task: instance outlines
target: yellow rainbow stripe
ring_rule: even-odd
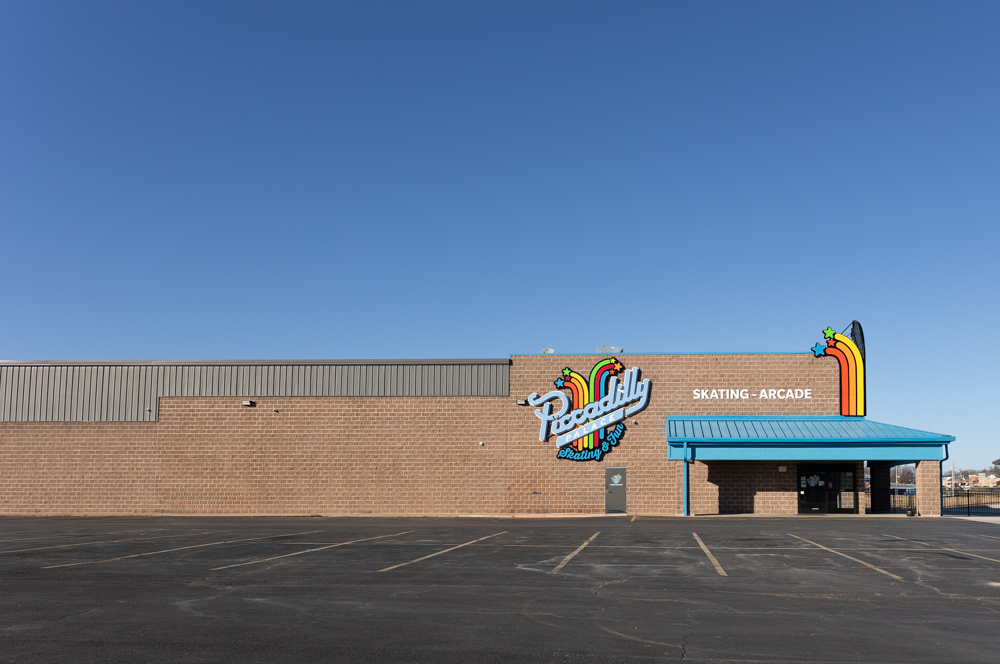
[[[574,412],[607,396],[611,378],[623,370],[623,365],[613,356],[597,362],[590,371],[589,379],[567,367],[562,370],[561,375],[554,383],[558,388],[568,390],[572,395],[572,405]],[[599,429],[568,444],[578,452],[601,449],[608,451],[603,442],[607,432],[603,429]],[[621,433],[609,444],[616,445]],[[594,422],[590,418],[587,423]]]
[[[578,408],[590,402],[590,392],[588,382],[584,377],[575,371],[571,371],[569,375],[566,377],[573,386],[572,390],[579,400],[573,407]],[[579,452],[585,449],[593,449],[593,433],[576,440],[573,444]]]
[[[851,415],[864,416],[866,411],[865,378],[865,371],[863,358],[857,345],[848,337],[838,333],[833,337],[836,342],[836,347],[844,352],[848,359],[850,392],[848,396]]]

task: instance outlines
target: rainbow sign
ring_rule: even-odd
[[[528,401],[533,406],[542,406],[534,412],[542,421],[539,439],[546,442],[551,432],[557,435],[558,457],[581,461],[599,460],[617,444],[626,431],[623,419],[644,409],[649,402],[650,380],[640,380],[639,368],[626,369],[615,357],[598,361],[587,375],[580,374],[567,367],[562,370],[561,376],[553,382],[558,389],[541,396],[536,393],[530,395]],[[559,409],[553,413],[554,402],[560,403]]]
[[[846,416],[864,416],[866,412],[866,400],[864,359],[860,350],[853,340],[848,337],[834,331],[832,327],[823,330],[825,343],[819,342],[811,349],[815,357],[835,357],[839,361],[841,384],[841,415]]]

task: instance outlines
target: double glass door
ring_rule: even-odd
[[[847,465],[798,465],[799,514],[857,513],[856,468],[853,464]]]

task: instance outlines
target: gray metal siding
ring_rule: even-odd
[[[141,422],[158,420],[158,398],[162,396],[222,396],[245,397],[282,396],[484,396],[509,396],[510,363],[505,360],[432,361],[384,361],[305,363],[164,363],[0,363],[0,422]]]

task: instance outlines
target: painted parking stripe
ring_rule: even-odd
[[[98,541],[80,542],[71,544],[57,545],[0,551],[0,554],[16,553],[45,550],[85,546],[89,545],[128,542],[149,541],[174,537],[186,537],[210,534],[218,531],[206,531],[198,533],[176,534],[144,538],[132,538],[113,540]]]
[[[819,548],[843,557],[851,560],[890,577],[900,581],[904,581],[903,578],[889,572],[867,562],[853,557],[835,550],[799,536],[789,533],[788,535],[813,545]]]
[[[884,534],[882,535],[905,541],[914,542],[923,545],[927,547],[931,547],[937,550],[947,551],[961,554],[983,559],[988,561],[1000,563],[1000,560],[979,555],[971,553],[970,552],[952,548],[939,547],[916,540],[913,540],[892,535]]]
[[[692,535],[711,562],[720,576],[728,576],[727,574],[718,561],[701,539],[698,534],[693,532]]]
[[[555,574],[564,567],[567,563],[584,549],[588,545],[595,540],[600,533],[600,531],[598,531],[571,553],[564,558],[549,574]]]
[[[268,558],[219,567],[210,569],[210,571],[217,571],[242,566],[256,564],[304,554],[348,545],[368,541],[397,536],[410,533],[415,531],[405,531],[399,533],[379,536],[338,543],[288,554],[281,555]]]
[[[980,534],[980,536],[993,539],[997,539],[1000,540],[1000,537],[993,536],[982,534]]]
[[[170,549],[118,557],[109,559],[71,563],[42,567],[42,569],[51,569],[65,567],[113,562],[146,556],[198,548],[250,541],[256,541],[281,537],[288,537],[314,533],[320,531],[305,531],[305,532],[250,538],[239,539],[215,542],[174,548]]]
[[[509,531],[502,531],[504,532],[497,533],[468,542],[422,557],[406,562],[379,570],[377,572],[384,572],[415,563],[464,547],[499,535],[505,534]]]

